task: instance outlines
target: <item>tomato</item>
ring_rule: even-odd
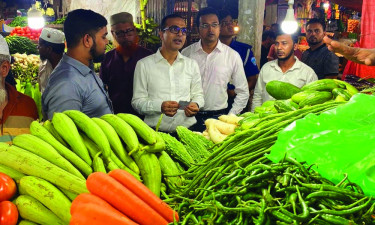
[[[9,200],[13,197],[16,192],[16,185],[13,179],[4,173],[0,173],[0,202],[7,200]]]
[[[16,205],[9,201],[4,201],[0,203],[0,224],[3,225],[16,225],[18,220],[18,211]]]

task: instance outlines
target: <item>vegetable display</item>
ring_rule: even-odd
[[[20,36],[6,36],[5,39],[9,47],[10,54],[17,54],[15,53],[24,54],[22,53],[29,54],[35,54],[38,52],[37,47],[37,45],[32,42],[29,38]]]
[[[10,36],[20,36],[25,37],[29,39],[34,41],[38,41],[41,33],[42,29],[34,29],[30,28],[27,26],[23,27],[17,26],[11,31]]]

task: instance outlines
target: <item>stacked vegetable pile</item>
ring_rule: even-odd
[[[34,41],[38,41],[40,36],[41,32],[42,29],[34,29],[30,28],[27,26],[23,27],[17,26],[11,31],[10,36],[20,36],[25,37],[29,39]]]
[[[183,175],[183,184],[165,196],[165,201],[178,207],[182,224],[278,224],[324,224],[335,224],[331,221],[362,222],[374,222],[371,218],[375,207],[356,185],[351,183],[339,184],[336,188],[331,182],[327,181],[292,159],[288,158],[278,164],[273,164],[264,156],[270,152],[270,148],[275,142],[280,131],[296,120],[304,117],[310,113],[319,114],[345,103],[345,102],[328,101],[328,102],[305,107],[292,111],[272,114],[259,119],[248,128],[234,133],[226,138],[222,143],[214,146],[215,150],[206,159],[201,161],[196,165],[192,165]],[[341,199],[344,194],[348,196]]]
[[[35,54],[38,52],[37,47],[37,45],[31,42],[30,39],[26,38],[27,37],[13,36],[6,36],[5,39],[9,47],[10,54],[14,54],[18,53],[23,54],[23,53],[28,54]]]

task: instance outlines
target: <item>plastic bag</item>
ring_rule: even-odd
[[[279,133],[278,140],[272,148],[268,158],[274,162],[278,162],[286,156],[295,158],[301,162],[306,161],[308,165],[314,165],[313,169],[320,173],[321,175],[336,184],[344,178],[346,172],[350,181],[356,183],[361,186],[366,195],[370,195],[375,196],[375,96],[360,94],[355,94],[348,103],[326,112],[318,116],[314,114],[309,114],[305,118],[298,120],[291,124]]]

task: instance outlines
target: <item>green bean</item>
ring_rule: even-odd
[[[350,208],[352,209],[347,209],[339,211],[334,210],[324,209],[314,212],[311,213],[316,214],[325,214],[338,215],[342,215],[353,214],[367,207],[370,203],[372,199],[372,197],[370,197],[368,201],[362,205],[356,207]]]
[[[272,210],[274,211],[271,211],[271,215],[275,217],[277,219],[290,224],[291,223],[293,223],[293,219],[286,215],[276,210]]]

